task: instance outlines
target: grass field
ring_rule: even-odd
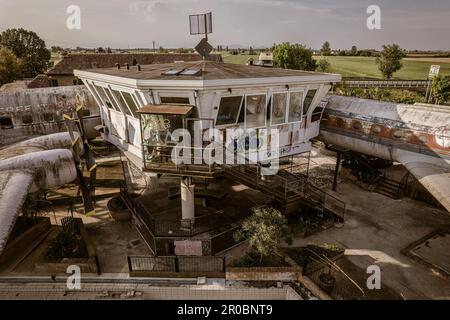
[[[340,74],[345,78],[363,78],[382,79],[381,74],[375,62],[375,58],[369,57],[356,57],[330,56],[325,58],[330,62],[331,66],[330,72]],[[412,80],[422,80],[427,79],[430,65],[435,64],[441,65],[440,74],[446,75],[450,75],[450,59],[446,58],[439,58],[439,60],[434,60],[430,58],[407,58],[402,61],[403,65],[402,69],[394,74],[393,79]],[[222,56],[225,63],[245,64],[251,56],[256,61],[259,57],[256,55],[231,55],[223,52]],[[315,57],[315,59],[321,59],[321,57]]]

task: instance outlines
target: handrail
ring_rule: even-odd
[[[269,182],[262,181],[257,168],[256,180],[255,183],[261,188],[275,195],[282,195],[276,191],[277,186],[283,187],[284,191],[282,196],[284,200],[288,200],[293,199],[299,196],[319,206],[323,209],[327,209],[339,215],[343,220],[345,216],[346,206],[345,202],[317,187],[308,182],[304,177],[300,177],[284,170],[279,171],[277,175],[270,176]],[[240,172],[239,166],[226,166],[226,170],[230,170],[228,172],[237,176],[245,176],[245,173]],[[289,173],[289,176],[293,179],[288,179],[287,177],[280,175],[280,172],[284,172]],[[289,195],[289,192],[293,192],[295,195]],[[248,171],[248,166],[243,169]],[[247,180],[252,177],[246,176]]]
[[[154,235],[161,236],[192,236],[202,232],[206,232],[218,227],[226,225],[233,222],[237,219],[241,219],[247,216],[247,213],[238,211],[234,206],[215,211],[214,213],[206,214],[195,218],[189,221],[182,221],[181,219],[165,220],[157,220],[153,218],[150,212],[126,192],[125,188],[121,188],[120,194],[128,208],[132,210],[134,214],[138,215],[153,233]],[[205,224],[201,224],[202,220],[207,222]]]

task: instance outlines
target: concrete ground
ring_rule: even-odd
[[[347,177],[344,170],[339,180],[337,196],[347,203],[347,209],[344,226],[340,228],[335,227],[306,238],[295,238],[292,246],[298,247],[310,244],[321,244],[326,243],[340,245],[346,249],[345,255],[356,267],[350,272],[365,273],[352,275],[358,278],[367,277],[365,271],[369,265],[376,264],[381,267],[381,282],[406,299],[450,299],[450,280],[420,263],[401,254],[401,250],[436,229],[450,226],[450,215],[444,211],[420,202],[406,198],[395,200],[382,195],[364,190]],[[92,217],[82,216],[83,208],[78,204],[74,206],[74,217],[83,217],[89,238],[96,248],[102,273],[124,275],[128,270],[126,256],[131,255],[147,255],[152,254],[133,227],[127,222],[116,222],[110,217],[107,207],[107,201],[113,194],[118,192],[118,188],[97,188],[96,194],[106,194],[105,198],[96,202],[96,215]],[[312,155],[310,173],[313,180],[327,188],[331,185],[335,159],[332,154],[315,151]],[[245,206],[263,201],[266,195],[231,182],[227,187],[227,193],[235,192],[235,197],[229,197],[226,202],[230,205]],[[426,256],[428,260],[448,265],[448,241],[431,250],[422,247],[421,255]],[[108,167],[99,170],[97,178],[120,180],[120,167]],[[59,224],[62,217],[70,215],[67,204],[55,206],[55,214],[49,213],[53,223]],[[229,251],[230,256],[238,257],[244,253],[245,247],[238,246]],[[21,274],[32,271],[33,259],[24,260],[29,266],[20,265]],[[60,194],[74,195],[75,189],[70,187],[56,190]]]
[[[395,200],[377,193],[364,190],[345,177],[345,172],[342,172],[337,194],[347,205],[347,209],[344,226],[340,228],[335,227],[306,238],[295,238],[292,246],[297,247],[312,244],[321,244],[325,243],[340,245],[346,249],[345,253],[349,260],[365,272],[369,265],[376,264],[381,267],[381,283],[390,287],[406,299],[450,299],[450,283],[449,279],[433,271],[424,265],[409,258],[400,253],[401,250],[436,229],[450,226],[450,215],[445,211],[408,198]],[[449,257],[444,249],[448,250],[448,241],[446,246],[440,246],[443,250],[435,250],[428,252],[434,261],[440,261],[444,264],[448,263],[441,260]],[[319,165],[323,162],[329,164],[334,160],[329,154],[321,155],[316,153],[313,161]]]

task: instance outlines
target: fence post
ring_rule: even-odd
[[[133,270],[132,269],[131,259],[130,256],[127,256],[127,259],[129,271],[130,274]]]
[[[179,260],[178,256],[175,256],[175,272],[179,272],[179,262],[178,258]]]

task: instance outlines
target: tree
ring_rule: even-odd
[[[351,48],[350,53],[351,56],[357,56],[358,52],[357,48],[354,44]]]
[[[245,239],[248,240],[250,248],[256,251],[260,256],[260,261],[261,263],[263,258],[277,253],[278,244],[282,239],[286,237],[287,231],[287,221],[278,210],[267,206],[266,207],[256,208],[251,216],[244,220],[241,229],[234,234],[234,238],[237,242]]]
[[[46,71],[50,65],[51,52],[47,49],[44,41],[34,32],[19,28],[21,29],[9,29],[3,32],[0,36],[0,45],[1,45],[9,49],[14,53],[16,57],[22,60],[23,70],[23,76],[30,78],[34,77],[38,74]]]
[[[439,76],[435,76],[432,82],[432,94],[435,99],[436,103],[439,104],[447,102],[450,98],[450,76],[437,75]]]
[[[300,44],[291,44],[289,42],[275,45],[274,44],[273,51],[273,59],[274,67],[289,69],[305,70],[310,71],[315,71],[316,67],[317,67],[316,62],[313,58],[313,51]]]
[[[327,56],[331,55],[331,49],[330,44],[327,40],[322,46],[321,50],[321,54],[325,56]]]
[[[392,77],[393,73],[401,69],[402,65],[401,60],[405,55],[404,50],[400,48],[396,43],[392,45],[383,45],[383,49],[380,54],[380,56],[376,58],[376,62],[378,65],[379,69],[382,73],[385,78],[389,79]]]
[[[12,82],[22,77],[22,61],[16,57],[10,49],[4,47],[0,49],[0,86],[6,83]]]
[[[317,70],[321,72],[329,72],[330,70],[331,64],[329,62],[326,58],[323,58],[319,60]]]

